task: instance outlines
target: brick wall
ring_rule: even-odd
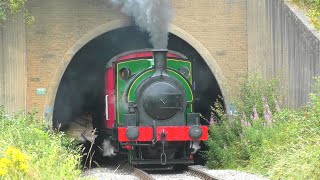
[[[37,106],[42,112],[43,105],[46,97],[43,95],[36,95],[36,88],[48,88],[51,79],[62,58],[69,48],[79,39],[91,30],[99,25],[115,19],[125,17],[119,12],[107,7],[109,5],[100,3],[94,0],[56,0],[52,1],[48,0],[32,0],[29,4],[29,12],[30,10],[37,21],[27,29],[27,49],[28,71],[27,110]]]
[[[94,28],[111,20],[127,18],[116,9],[112,9],[109,5],[98,0],[56,0],[52,1],[48,0],[31,0],[29,3],[29,10],[35,17],[36,21],[32,26],[27,29],[27,59],[28,77],[27,100],[27,106],[28,110],[34,107],[38,107],[42,113],[46,96],[36,94],[36,88],[48,88],[52,77],[57,67],[68,49],[84,35]],[[247,44],[246,21],[246,0],[239,0],[235,1],[231,0],[200,1],[196,0],[173,0],[175,12],[175,17],[173,23],[186,31],[201,42],[212,54],[229,82],[235,82],[237,76],[247,73]]]
[[[247,42],[246,19],[246,0],[227,0],[201,1],[177,0],[173,2],[176,13],[174,23],[191,34],[193,36],[199,40],[212,54],[226,77],[231,81],[235,81],[235,78],[246,73],[247,71]]]

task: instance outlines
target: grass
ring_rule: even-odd
[[[277,84],[272,81],[265,81],[260,78],[254,77],[249,77],[247,82],[242,86],[240,92],[248,92],[246,93],[240,93],[242,98],[235,98],[242,106],[237,108],[240,115],[231,117],[225,114],[218,104],[212,109],[218,116],[215,125],[210,127],[210,137],[208,143],[209,149],[206,153],[208,160],[207,166],[211,168],[220,168],[224,169],[229,168],[234,169],[238,169],[263,175],[273,179],[318,179],[320,176],[320,84],[320,78],[316,78],[316,82],[314,86],[314,93],[310,94],[311,103],[298,110],[280,109],[275,102],[269,107],[269,102],[277,100],[276,92],[274,88]],[[256,106],[257,111],[248,113],[244,111],[253,105]],[[244,104],[248,99],[257,103],[249,104]],[[256,86],[253,84],[261,84],[262,86]],[[259,110],[262,104],[263,110]],[[262,96],[265,98],[257,98]]]
[[[0,179],[77,179],[81,173],[79,161],[80,161],[79,151],[75,147],[73,141],[64,137],[64,134],[60,133],[52,133],[46,128],[49,126],[37,119],[35,113],[25,115],[21,112],[9,118],[5,113],[4,108],[0,108]]]

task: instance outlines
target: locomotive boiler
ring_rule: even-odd
[[[132,165],[147,165],[151,164],[158,165],[186,165],[194,163],[193,155],[198,148],[199,143],[208,139],[208,127],[200,124],[200,114],[193,111],[193,81],[192,62],[180,53],[163,49],[144,49],[135,51],[126,52],[117,56],[110,60],[106,67],[105,80],[105,127],[104,131],[108,136],[116,154],[125,154]]]

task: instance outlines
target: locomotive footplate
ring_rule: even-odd
[[[138,142],[145,142],[143,143],[151,142],[155,143],[156,142],[160,142],[161,140],[161,135],[163,131],[166,133],[166,142],[177,141],[192,141],[194,140],[192,136],[193,134],[196,138],[196,139],[200,141],[204,141],[208,139],[208,126],[156,126],[156,128],[155,128],[151,126],[131,126],[131,127],[118,127],[118,140],[120,143],[131,142],[135,143]],[[134,127],[137,134],[137,138],[135,140],[131,140],[128,138],[127,129],[132,128],[130,129],[134,129],[132,127]],[[200,130],[201,132],[202,133],[198,134],[197,134]]]

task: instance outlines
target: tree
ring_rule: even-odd
[[[12,15],[16,14],[22,11],[25,11],[25,15],[26,21],[28,24],[34,21],[33,15],[32,17],[28,12],[24,7],[25,7],[25,2],[26,4],[27,0],[0,0],[0,24],[1,24],[5,21],[6,21],[9,16]]]

